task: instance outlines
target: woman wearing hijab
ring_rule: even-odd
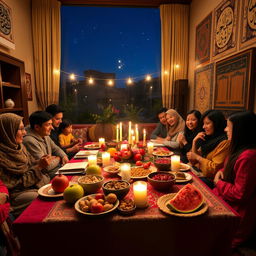
[[[44,157],[36,162],[30,157],[22,143],[24,134],[26,134],[22,120],[24,118],[12,113],[0,114],[0,175],[1,179],[7,187],[10,194],[11,212],[14,216],[18,216],[37,196],[37,189],[49,182],[49,176],[43,173],[43,169],[45,169],[49,163],[48,157]]]
[[[222,112],[217,110],[207,110],[203,115],[201,119],[203,123],[203,127],[204,131],[198,133],[196,137],[193,139],[192,148],[191,152],[187,152],[187,157],[191,164],[196,166],[202,173],[202,179],[208,186],[212,187],[213,185],[212,181],[216,173],[219,169],[223,167],[224,161],[228,153],[229,147],[229,142],[226,135],[224,130],[226,126],[226,121],[224,116]]]
[[[230,148],[227,160],[223,169],[217,172],[214,181],[216,186],[213,191],[217,195],[219,196],[238,212],[241,217],[239,228],[233,240],[233,247],[236,247],[248,239],[255,229],[256,225],[256,180],[256,116],[253,112],[247,111],[246,112],[236,113],[230,116],[227,122],[226,132],[230,142]]]
[[[191,149],[193,140],[199,132],[200,131],[202,130],[200,125],[201,113],[197,110],[192,110],[187,113],[187,115],[185,124],[185,127],[184,134],[180,133],[177,139],[180,145],[181,149],[181,154],[182,162],[188,162],[186,155]]]
[[[158,139],[154,141],[165,145],[174,149],[179,148],[179,142],[177,141],[178,135],[184,131],[185,123],[181,116],[178,113],[178,112],[173,109],[169,109],[166,113],[167,127],[167,137],[162,139]]]

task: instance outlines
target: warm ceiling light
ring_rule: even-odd
[[[69,77],[70,79],[71,80],[75,80],[75,76],[72,72],[72,75],[71,73]]]
[[[149,75],[146,76],[146,81],[149,81],[153,78]]]
[[[94,79],[93,78],[89,78],[88,81],[89,84],[94,84]]]
[[[130,78],[127,79],[127,84],[129,85],[133,83],[133,80]]]
[[[110,86],[113,86],[114,82],[113,84],[113,80],[110,79],[110,81],[109,79],[107,84]]]

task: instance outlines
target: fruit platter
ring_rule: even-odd
[[[115,210],[118,206],[119,205],[119,201],[116,196],[116,195],[112,193],[107,195],[106,196],[102,194],[93,194],[83,197],[76,202],[74,207],[76,211],[82,214],[87,215],[93,216],[106,214],[111,212]]]

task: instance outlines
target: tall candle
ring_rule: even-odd
[[[107,166],[110,165],[110,153],[109,152],[106,152],[102,153],[102,162],[103,166]]]
[[[95,155],[89,155],[88,158],[88,164],[91,165],[96,165],[97,163],[97,156]]]
[[[148,154],[152,154],[153,152],[154,144],[152,142],[148,142],[147,145]]]
[[[128,149],[128,145],[126,144],[121,144],[120,150],[127,149]]]
[[[131,139],[131,121],[129,121],[128,135],[128,142],[130,145]]]
[[[120,142],[122,142],[122,122],[120,122]]]
[[[143,146],[146,146],[146,131],[147,130],[143,129]]]
[[[119,125],[116,125],[116,142],[119,142]]]
[[[136,207],[141,208],[145,208],[147,205],[147,183],[143,181],[136,181],[133,186],[134,200]]]
[[[99,138],[99,145],[100,147],[105,144],[105,139],[103,138]]]
[[[172,155],[174,156],[171,156],[171,170],[174,171],[179,171],[180,169],[180,156],[176,155]]]
[[[135,128],[135,140],[137,144],[139,141],[139,133],[138,126],[136,123]]]
[[[128,181],[129,182],[131,178],[131,167],[129,163],[123,163],[125,164],[121,164],[120,167],[120,173],[122,180]]]
[[[133,135],[131,140],[131,144],[134,145],[135,145],[136,141],[136,137]]]

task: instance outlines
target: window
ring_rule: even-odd
[[[161,53],[160,18],[159,9],[151,8],[128,8],[63,6],[61,10],[62,37],[60,103],[66,111],[65,116],[75,123],[94,123],[92,114],[100,114],[107,106],[112,105],[118,114],[118,120],[130,120],[140,122],[150,122],[155,121],[156,112],[162,107],[160,74],[161,64]],[[151,75],[146,82],[145,78],[147,74]],[[74,73],[74,77],[69,76]]]

